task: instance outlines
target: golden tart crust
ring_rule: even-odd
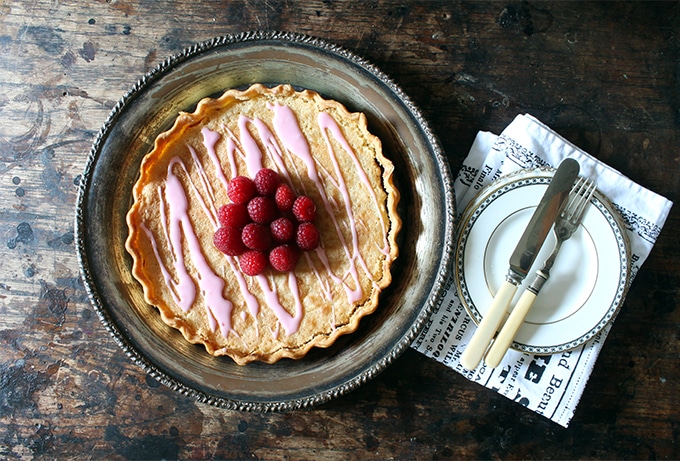
[[[351,113],[338,101],[326,100],[313,91],[297,91],[287,84],[271,88],[256,83],[246,90],[227,90],[219,99],[202,99],[193,113],[180,113],[171,129],[157,136],[154,149],[143,159],[133,193],[134,202],[127,216],[129,234],[125,245],[133,260],[132,273],[142,286],[146,302],[157,307],[165,324],[178,329],[189,342],[203,345],[211,355],[227,355],[240,365],[255,361],[272,363],[282,358],[301,358],[313,347],[328,347],[341,335],[355,331],[362,317],[376,311],[380,292],[391,283],[391,266],[398,254],[396,237],[402,225],[397,210],[399,194],[393,183],[393,165],[383,154],[380,140],[368,131],[364,113]],[[269,268],[261,275],[249,277],[240,271],[237,257],[226,256],[215,248],[211,237],[219,226],[216,209],[229,202],[225,185],[236,175],[253,177],[260,168],[271,168],[300,195],[310,196],[317,205],[316,225],[322,238],[320,248],[304,253],[293,272],[283,274]]]

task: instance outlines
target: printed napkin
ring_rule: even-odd
[[[621,215],[631,246],[631,281],[649,254],[664,224],[673,203],[661,196],[642,187],[572,144],[531,115],[519,115],[499,136],[486,132],[479,133],[455,181],[455,190],[458,213],[462,212],[468,203],[482,188],[501,176],[520,169],[541,166],[556,166],[565,158],[573,158],[580,163],[580,175],[596,181],[599,189],[614,205]],[[482,363],[472,372],[460,366],[459,357],[476,329],[459,298],[455,288],[455,282],[451,278],[425,329],[412,345],[416,350],[445,364],[469,379],[497,392],[567,428],[572,418],[604,341],[612,326],[612,321],[597,335],[577,349],[548,356],[537,356],[510,350],[498,367],[492,369]]]

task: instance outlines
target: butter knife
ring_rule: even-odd
[[[500,324],[504,319],[510,304],[519,286],[528,273],[550,230],[575,180],[579,173],[580,167],[577,161],[569,158],[561,162],[530,220],[510,258],[509,263],[510,267],[504,281],[496,294],[492,303],[462,354],[460,360],[461,365],[468,370],[472,370],[476,368],[484,355]]]

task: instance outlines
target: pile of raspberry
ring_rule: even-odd
[[[247,275],[253,276],[260,274],[269,266],[280,272],[288,272],[293,270],[299,259],[302,252],[312,250],[319,246],[320,238],[318,229],[313,222],[316,215],[316,205],[312,199],[304,195],[297,196],[289,186],[281,181],[279,174],[272,169],[260,169],[253,179],[245,176],[237,176],[228,183],[227,193],[231,203],[221,206],[218,211],[218,218],[221,227],[215,232],[213,239],[215,247],[226,255],[238,257],[241,270]]]

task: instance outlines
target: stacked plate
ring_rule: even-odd
[[[597,190],[579,227],[572,237],[564,243],[552,269],[550,277],[518,332],[512,345],[513,349],[536,354],[550,354],[575,348],[592,338],[614,317],[624,299],[628,284],[630,265],[629,245],[619,218],[611,203]],[[507,273],[510,256],[552,178],[554,169],[527,169],[502,177],[482,190],[468,205],[462,216],[459,226],[454,273],[460,298],[474,320],[480,322]],[[531,274],[540,268],[554,246],[556,240],[554,234],[550,233],[536,259]],[[530,275],[518,290],[513,305],[520,296],[525,286],[534,278]]]

